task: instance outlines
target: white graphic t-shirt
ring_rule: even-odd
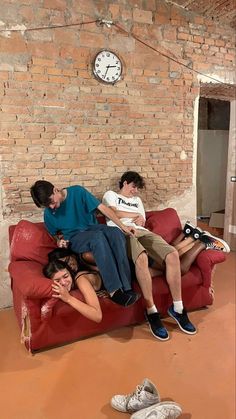
[[[137,196],[131,197],[129,198],[110,190],[105,193],[102,200],[103,204],[109,207],[114,207],[118,210],[128,212],[135,212],[142,215],[146,221],[145,212],[141,199]],[[136,225],[132,218],[121,218],[122,223],[127,226],[131,226],[137,229],[148,230],[143,227]],[[106,221],[109,226],[118,227],[112,220],[108,219]]]

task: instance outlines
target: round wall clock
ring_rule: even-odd
[[[120,59],[114,52],[107,50],[101,50],[96,56],[93,63],[93,72],[95,76],[98,80],[108,84],[113,84],[120,80],[121,79],[122,69],[122,63]]]

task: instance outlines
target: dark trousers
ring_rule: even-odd
[[[120,288],[124,290],[128,290],[131,289],[131,274],[127,254],[125,234],[117,227],[111,227],[101,224],[90,226],[86,231],[79,231],[70,238],[71,248],[75,253],[92,252],[97,265],[101,274],[104,286],[108,292],[112,292]]]

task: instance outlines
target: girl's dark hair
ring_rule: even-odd
[[[126,171],[122,176],[119,182],[119,186],[121,190],[125,181],[129,184],[133,182],[135,186],[139,189],[141,189],[145,188],[145,182],[143,178],[139,173],[132,171]]]
[[[53,184],[47,181],[43,180],[40,180],[35,182],[35,184],[31,186],[30,190],[31,196],[36,206],[40,208],[41,207],[49,207],[50,203],[50,198],[53,193],[54,188]]]
[[[74,288],[74,281],[75,277],[73,273],[69,267],[65,262],[58,260],[53,260],[55,261],[50,261],[48,264],[43,267],[43,273],[45,277],[51,279],[54,274],[62,270],[66,269],[70,274],[72,278],[72,288]]]

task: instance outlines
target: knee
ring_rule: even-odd
[[[95,260],[93,254],[90,252],[83,252],[81,255],[82,260],[89,264],[93,264],[91,265],[95,264]]]
[[[172,251],[174,252],[169,253],[166,257],[166,266],[167,264],[171,265],[174,265],[179,264],[180,260],[179,259],[179,255],[177,250]]]
[[[90,242],[92,246],[95,245],[100,244],[101,246],[104,241],[105,237],[102,231],[96,231],[90,241]]]
[[[143,251],[144,252],[140,253],[135,262],[136,267],[139,267],[148,266],[148,258],[147,253]]]

